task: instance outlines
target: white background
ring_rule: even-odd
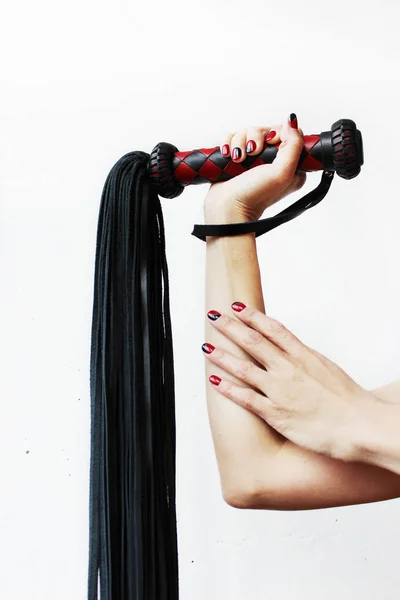
[[[1,87],[0,144],[1,413],[0,422],[1,497],[0,502],[0,596],[5,600],[85,600],[86,588],[88,525],[89,395],[88,386],[94,252],[98,210],[103,183],[112,165],[128,150],[150,151],[162,139],[184,149],[217,145],[223,132],[246,126],[280,122],[294,111],[305,133],[320,133],[340,118],[353,118],[364,135],[365,165],[360,176],[349,182],[336,177],[327,198],[316,208],[258,240],[267,311],[290,327],[300,338],[342,365],[361,385],[370,388],[398,379],[400,326],[399,229],[399,5],[394,1],[281,2],[224,0],[135,2],[131,0],[71,0],[67,3],[19,0],[3,4],[0,22]],[[393,600],[400,596],[399,548],[400,514],[398,500],[364,506],[293,513],[236,510],[223,503],[206,410],[203,352],[205,244],[190,234],[194,223],[203,223],[202,205],[207,186],[197,186],[174,200],[162,200],[166,229],[175,356],[177,434],[177,473],[181,600]],[[321,176],[312,173],[298,197],[316,186]]]

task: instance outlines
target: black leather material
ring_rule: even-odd
[[[92,328],[91,365],[91,436],[88,600],[98,600],[98,591],[102,600],[177,600],[179,595],[178,582],[178,557],[175,488],[176,472],[176,443],[173,346],[169,302],[169,289],[162,210],[158,195],[145,176],[148,155],[140,151],[125,154],[112,168],[104,185],[98,222]]]
[[[332,183],[334,172],[324,171],[319,186],[286,209],[274,216],[263,219],[241,223],[227,224],[217,224],[209,225],[195,224],[191,234],[205,242],[207,236],[233,236],[247,233],[254,232],[256,238],[280,225],[293,219],[312,207],[317,205],[326,195]]]

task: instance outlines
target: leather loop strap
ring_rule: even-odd
[[[326,195],[331,185],[334,175],[334,171],[324,171],[319,186],[290,206],[274,216],[255,221],[250,221],[242,223],[205,225],[195,224],[191,234],[203,241],[206,241],[206,236],[231,236],[244,234],[254,232],[256,238],[280,225],[293,219],[319,203]]]

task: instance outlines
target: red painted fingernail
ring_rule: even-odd
[[[218,311],[214,310],[212,310],[208,312],[207,315],[210,320],[214,321],[220,317],[221,315]]]
[[[221,380],[221,378],[215,375],[211,375],[209,378],[209,381],[213,384],[217,386],[220,384]]]
[[[239,148],[234,148],[232,154],[232,159],[235,160],[240,159],[241,157],[241,149]]]
[[[249,153],[253,152],[254,151],[256,147],[256,143],[252,140],[249,140],[246,147],[246,152]]]
[[[290,126],[295,129],[297,129],[298,128],[298,124],[297,117],[295,113],[291,113],[289,118]]]
[[[246,305],[240,302],[234,302],[231,306],[233,310],[237,311],[235,312],[240,312],[247,307],[246,306]]]
[[[272,130],[271,130],[267,136],[266,135],[265,141],[269,141],[275,137],[276,135],[276,131]]]
[[[206,343],[205,343],[202,345],[202,349],[205,353],[209,354],[212,353],[215,349],[215,348],[212,344]]]
[[[226,145],[223,145],[222,150],[222,155],[224,156],[228,156],[229,154],[230,149],[228,144],[224,144]]]

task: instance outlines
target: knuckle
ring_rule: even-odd
[[[227,379],[223,379],[219,386],[220,388],[221,393],[225,394],[226,396],[231,397],[233,394],[233,385],[231,381]]]
[[[291,373],[293,365],[293,361],[286,355],[282,354],[282,355],[279,354],[268,360],[269,368],[271,372],[279,373],[282,375],[286,373]]]
[[[245,317],[246,321],[250,323],[254,323],[259,312],[256,308],[251,308],[247,307],[244,315],[243,316]]]
[[[254,365],[255,364],[250,361],[243,361],[237,368],[235,371],[235,375],[240,379],[246,382],[248,382],[252,378],[251,376],[254,369]]]
[[[248,139],[252,139],[256,138],[258,139],[262,138],[262,129],[259,127],[253,126],[251,126],[247,128],[246,134]]]
[[[258,331],[252,331],[248,333],[244,339],[244,345],[249,348],[251,348],[255,346],[260,344],[264,338]]]
[[[234,320],[226,315],[223,315],[217,319],[216,322],[218,324],[218,328],[224,332],[229,332],[234,324]]]
[[[252,125],[251,125],[246,128],[246,133],[249,134],[249,133],[252,134],[257,133],[260,129],[259,127]]]
[[[240,145],[246,138],[247,133],[246,130],[242,129],[235,132],[233,139],[236,142]]]
[[[288,331],[284,325],[279,321],[275,319],[271,319],[269,323],[269,328],[271,332],[272,333],[276,335],[282,336],[286,336],[288,333]]]
[[[225,131],[221,137],[221,148],[224,144],[228,143],[229,144],[231,140],[234,135],[234,132],[229,131]]]
[[[226,356],[226,351],[220,347],[218,347],[211,353],[213,354],[208,355],[210,358],[215,359],[213,360],[220,363],[225,361],[224,360]]]
[[[244,408],[250,409],[255,407],[256,405],[256,395],[254,391],[255,390],[249,389],[243,393],[243,400],[242,398]]]

